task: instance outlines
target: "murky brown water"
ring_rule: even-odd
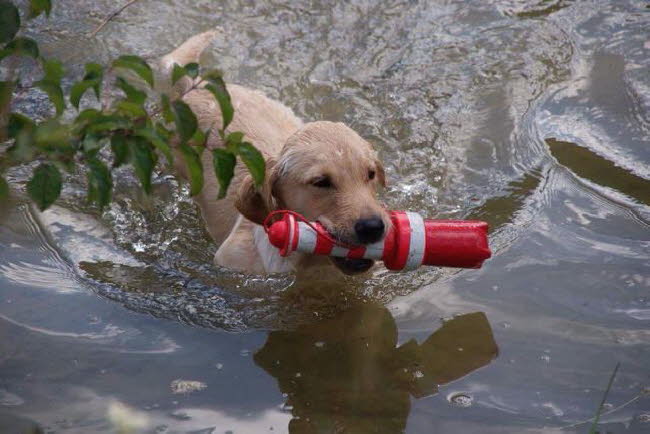
[[[142,198],[129,174],[120,177],[116,203],[102,217],[82,204],[83,187],[71,179],[58,206],[41,215],[32,210],[16,195],[14,206],[2,208],[0,232],[0,432],[24,432],[36,424],[48,432],[76,433],[107,432],[126,417],[143,432],[259,433],[263,432],[458,433],[586,432],[600,400],[615,363],[622,363],[607,400],[601,428],[615,433],[650,431],[650,54],[650,4],[646,1],[483,0],[411,1],[140,1],[94,38],[85,37],[116,2],[57,0],[50,21],[37,20],[28,32],[42,42],[45,52],[62,58],[77,73],[86,61],[104,61],[129,51],[154,59],[195,33],[221,25],[228,37],[216,41],[204,63],[224,68],[230,80],[258,88],[288,104],[303,118],[345,121],[378,146],[392,181],[384,196],[391,208],[418,211],[430,217],[481,218],[491,223],[494,258],[478,271],[428,269],[402,275],[379,271],[368,281],[294,282],[292,278],[256,279],[216,269],[211,265],[212,247],[185,192],[171,177],[159,175],[153,199]],[[33,114],[45,113],[45,97],[27,89],[18,94],[18,108]],[[24,183],[29,171],[18,167],[9,174],[14,183]]]

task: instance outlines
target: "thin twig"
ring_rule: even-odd
[[[605,412],[601,413],[601,417],[608,415],[617,411],[635,402],[640,399],[643,395],[641,394],[636,396],[624,403],[620,405]],[[595,417],[578,422],[568,425],[559,428],[563,430],[573,428],[580,425],[586,424],[595,420]]]
[[[611,375],[606,389],[597,411],[597,412],[590,430],[590,434],[595,434],[596,430],[602,411],[604,405],[615,378],[620,365],[618,361]]]
[[[126,3],[126,4],[116,11],[114,12],[105,19],[90,35],[90,37],[94,37],[100,31],[112,20],[125,10],[127,8],[138,1],[140,0],[131,0]]]

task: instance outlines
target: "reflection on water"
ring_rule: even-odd
[[[489,363],[497,354],[498,350],[485,314],[479,312],[457,316],[447,321],[420,344],[413,339],[397,347],[398,329],[391,314],[384,306],[368,303],[351,308],[335,318],[304,326],[294,331],[272,331],[265,344],[254,356],[255,362],[277,380],[281,391],[287,396],[286,405],[294,416],[289,425],[290,433],[366,432],[391,433],[404,431],[410,410],[410,397],[420,398],[437,393],[439,386],[455,380]]]

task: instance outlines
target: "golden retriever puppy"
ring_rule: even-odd
[[[334,265],[346,274],[365,272],[374,264],[372,260],[319,257],[295,252],[287,257],[281,257],[277,249],[271,245],[261,224],[271,211],[281,209],[296,211],[310,220],[321,222],[334,237],[348,244],[369,244],[382,240],[390,222],[388,214],[376,197],[377,187],[385,185],[384,169],[371,145],[344,124],[323,121],[304,123],[289,108],[257,91],[239,85],[227,84],[235,111],[234,119],[227,130],[244,132],[246,139],[255,145],[265,157],[267,170],[263,187],[257,188],[243,165],[239,164],[226,199],[217,200],[218,186],[212,167],[212,154],[206,151],[203,155],[205,178],[204,188],[195,198],[209,232],[219,248],[213,260],[217,265],[255,274],[280,273]],[[192,83],[188,77],[179,81],[184,100],[196,114],[201,128],[208,129],[221,123],[220,110],[212,95],[204,89],[189,90]],[[215,36],[215,32],[207,32],[193,37],[162,59],[162,67],[169,70],[175,62],[181,65],[197,61],[200,54]],[[212,133],[208,141],[208,149],[224,146],[218,134]],[[182,159],[177,157],[177,170],[184,175]]]

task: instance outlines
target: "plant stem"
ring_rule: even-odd
[[[121,13],[127,8],[135,3],[140,0],[130,0],[123,6],[119,9],[114,12],[105,19],[90,35],[90,37],[93,37],[97,35],[97,33],[101,31],[107,24]]]

